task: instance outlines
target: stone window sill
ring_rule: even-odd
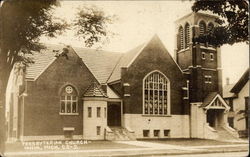
[[[171,117],[171,115],[152,115],[146,114],[142,114],[143,117]]]
[[[59,115],[63,115],[70,116],[75,115],[79,115],[79,113],[59,113]]]

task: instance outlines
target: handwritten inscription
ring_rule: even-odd
[[[69,140],[61,141],[57,140],[59,141],[37,141],[23,142],[22,144],[25,150],[75,150],[79,149],[81,145],[83,145],[91,143],[90,141],[84,140]]]

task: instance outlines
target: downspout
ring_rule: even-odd
[[[21,128],[20,132],[21,130],[20,136],[20,140],[23,141],[24,139],[23,140],[24,136],[24,119],[25,113],[24,115],[25,111],[25,97],[27,97],[28,96],[27,91],[27,82],[29,81],[25,80],[25,88],[23,93],[22,94],[22,103],[21,110],[22,108],[21,114],[22,112],[21,119]]]
[[[191,118],[191,112],[192,114],[191,110],[192,108],[191,107],[190,98],[189,85],[189,80],[187,80],[187,92],[188,98],[189,102],[188,100],[189,106],[189,135],[190,139],[192,135],[191,130],[192,132]]]

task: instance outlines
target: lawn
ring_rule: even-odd
[[[85,150],[106,149],[110,149],[131,148],[144,148],[146,147],[142,147],[133,145],[118,143],[110,141],[90,141],[87,143],[74,143],[76,141],[71,141],[72,143],[66,143],[66,141],[64,141],[60,144],[54,143],[52,144],[48,143],[44,143],[37,146],[36,144],[29,143],[26,145],[23,143],[19,142],[6,144],[6,152],[19,152],[28,151],[26,152],[33,151],[45,151],[64,150]],[[195,139],[159,139],[157,140],[138,140],[141,141],[165,144],[183,146],[203,146],[222,145],[239,144],[241,143],[229,142],[225,142],[213,140]],[[45,142],[47,141],[42,141]]]
[[[209,145],[207,146],[212,145],[225,145],[236,144],[240,144],[239,142],[235,143],[237,142],[226,142],[213,140],[203,139],[161,139],[155,140],[151,139],[153,140],[139,140],[141,141],[156,142],[154,143],[168,144],[182,146],[196,146]]]
[[[6,152],[11,152],[30,151],[44,151],[63,150],[85,150],[104,149],[110,149],[129,148],[143,148],[143,147],[125,144],[117,143],[110,141],[89,141],[88,143],[80,144],[66,144],[64,143],[60,145],[61,144],[52,144],[54,145],[48,144],[36,146],[24,146],[21,142],[11,143],[6,144]]]

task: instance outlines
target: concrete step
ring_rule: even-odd
[[[218,140],[229,141],[239,140],[239,138],[235,137],[226,130],[224,128],[220,127],[216,128],[216,129],[218,136]]]
[[[129,132],[127,131],[128,130],[122,127],[110,127],[110,128],[114,134],[114,139],[117,141],[122,141],[131,140]]]

